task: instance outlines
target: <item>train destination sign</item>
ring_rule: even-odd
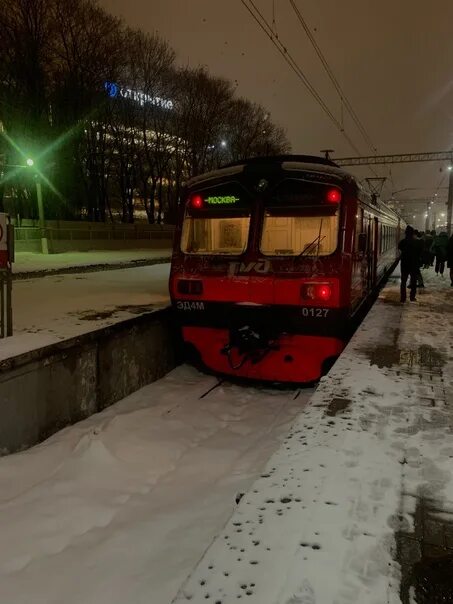
[[[238,203],[240,200],[240,198],[235,196],[229,195],[224,196],[209,196],[205,198],[205,202],[210,205],[232,205]]]

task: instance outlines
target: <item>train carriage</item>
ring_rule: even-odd
[[[219,374],[267,381],[302,383],[316,381],[344,349],[351,323],[360,308],[373,293],[395,264],[402,225],[398,216],[378,201],[367,196],[353,177],[328,160],[307,156],[282,156],[247,160],[192,179],[185,190],[176,232],[170,279],[170,290],[173,307],[181,326],[186,349],[194,361]]]

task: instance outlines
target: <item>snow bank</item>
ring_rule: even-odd
[[[144,261],[150,261],[171,256],[171,250],[167,248],[154,250],[145,249],[141,250],[94,250],[87,252],[69,252],[57,254],[49,254],[47,255],[29,252],[16,252],[13,267],[13,272],[17,273],[42,272],[63,269],[88,267],[98,265],[115,265],[117,264],[132,265],[137,262]]]

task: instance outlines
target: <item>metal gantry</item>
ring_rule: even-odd
[[[437,152],[411,153],[402,154],[380,155],[357,157],[348,157],[333,159],[336,164],[340,166],[381,165],[399,163],[429,162],[432,161],[448,161],[453,162],[453,151],[441,151]]]
[[[433,161],[446,161],[450,162],[449,169],[449,180],[447,210],[447,223],[448,235],[452,234],[453,195],[453,150],[447,151],[398,154],[368,156],[360,157],[345,157],[332,160],[339,166],[357,166],[380,165],[400,163],[430,162]]]

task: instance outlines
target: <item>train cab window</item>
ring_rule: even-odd
[[[243,253],[247,247],[250,223],[250,207],[241,190],[232,187],[232,185],[225,184],[215,188],[192,194],[187,200],[181,240],[181,251],[188,254],[213,255],[238,255]]]
[[[235,217],[229,216],[225,218],[206,217],[200,218],[190,216],[186,216],[183,225],[181,244],[181,249],[184,253],[195,254],[208,254],[237,255],[243,253],[247,247],[250,217]]]
[[[291,178],[280,182],[265,202],[263,227],[261,236],[260,251],[266,255],[297,256],[302,254],[313,256],[326,256],[334,253],[338,245],[340,206],[342,198],[342,192],[340,186]]]
[[[339,220],[339,211],[337,207],[331,211],[325,211],[315,208],[307,209],[298,215],[290,215],[289,211],[283,213],[281,209],[274,209],[268,208],[265,212],[260,248],[262,253],[266,255],[281,255],[292,256],[297,255],[324,256],[332,254],[336,250],[338,242]]]

